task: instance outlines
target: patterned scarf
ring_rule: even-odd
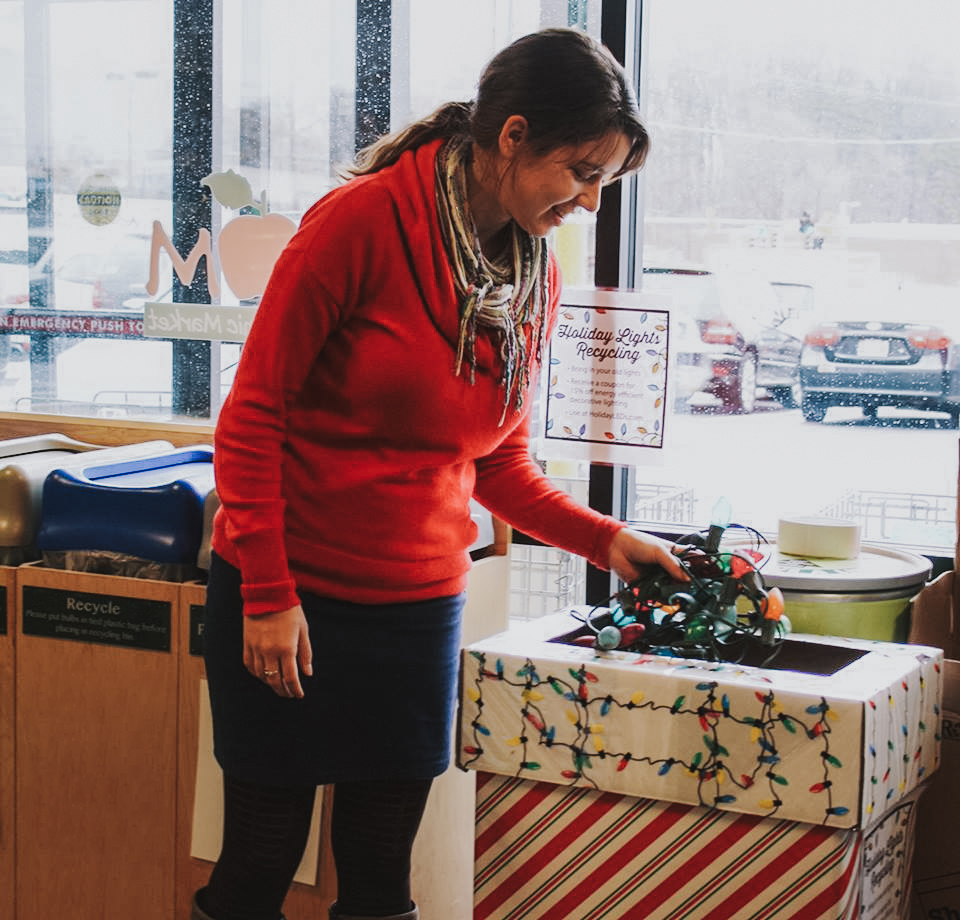
[[[490,261],[482,252],[468,204],[467,173],[472,147],[468,139],[452,139],[440,149],[436,162],[436,195],[443,239],[453,272],[459,301],[460,325],[454,374],[459,376],[465,359],[469,365],[471,385],[475,382],[476,358],[475,350],[478,327],[490,328],[498,335],[503,365],[500,382],[504,389],[504,410],[499,422],[502,426],[511,405],[520,413],[528,384],[532,360],[539,360],[542,352],[546,306],[548,302],[548,248],[545,240],[526,233],[515,222],[511,222],[512,244],[498,260]],[[528,356],[528,329],[535,355]]]

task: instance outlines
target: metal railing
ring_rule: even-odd
[[[923,549],[954,546],[956,542],[958,501],[956,496],[916,492],[890,492],[871,490],[858,490],[845,492],[837,501],[820,510],[824,516],[851,521],[860,526],[861,539],[868,542],[890,542]]]

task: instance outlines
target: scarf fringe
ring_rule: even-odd
[[[474,385],[476,373],[476,340],[479,327],[491,329],[499,336],[503,366],[499,382],[504,391],[504,408],[499,425],[504,423],[511,405],[517,413],[521,412],[529,383],[531,358],[528,354],[528,333],[535,361],[542,355],[546,306],[549,300],[548,281],[549,254],[545,240],[526,233],[516,223],[512,224],[512,247],[503,260],[491,261],[483,255],[468,206],[466,170],[471,150],[469,139],[450,140],[438,153],[436,164],[436,194],[443,238],[453,272],[459,302],[459,330],[453,374],[460,376],[465,362],[469,367],[469,382]]]

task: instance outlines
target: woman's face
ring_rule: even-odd
[[[499,192],[501,206],[517,224],[534,236],[545,236],[553,229],[561,225],[566,217],[579,207],[592,212],[599,208],[601,190],[623,166],[631,147],[629,139],[619,132],[612,132],[603,138],[574,146],[560,147],[541,156],[521,147],[504,177]]]

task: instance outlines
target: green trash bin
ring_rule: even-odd
[[[760,565],[765,585],[780,587],[784,597],[784,610],[790,620],[793,632],[869,639],[905,643],[908,635],[911,600],[928,579],[933,566],[927,557],[879,545],[862,545],[859,556],[851,559],[835,559],[800,557],[781,553],[773,543],[761,547],[765,559]]]

